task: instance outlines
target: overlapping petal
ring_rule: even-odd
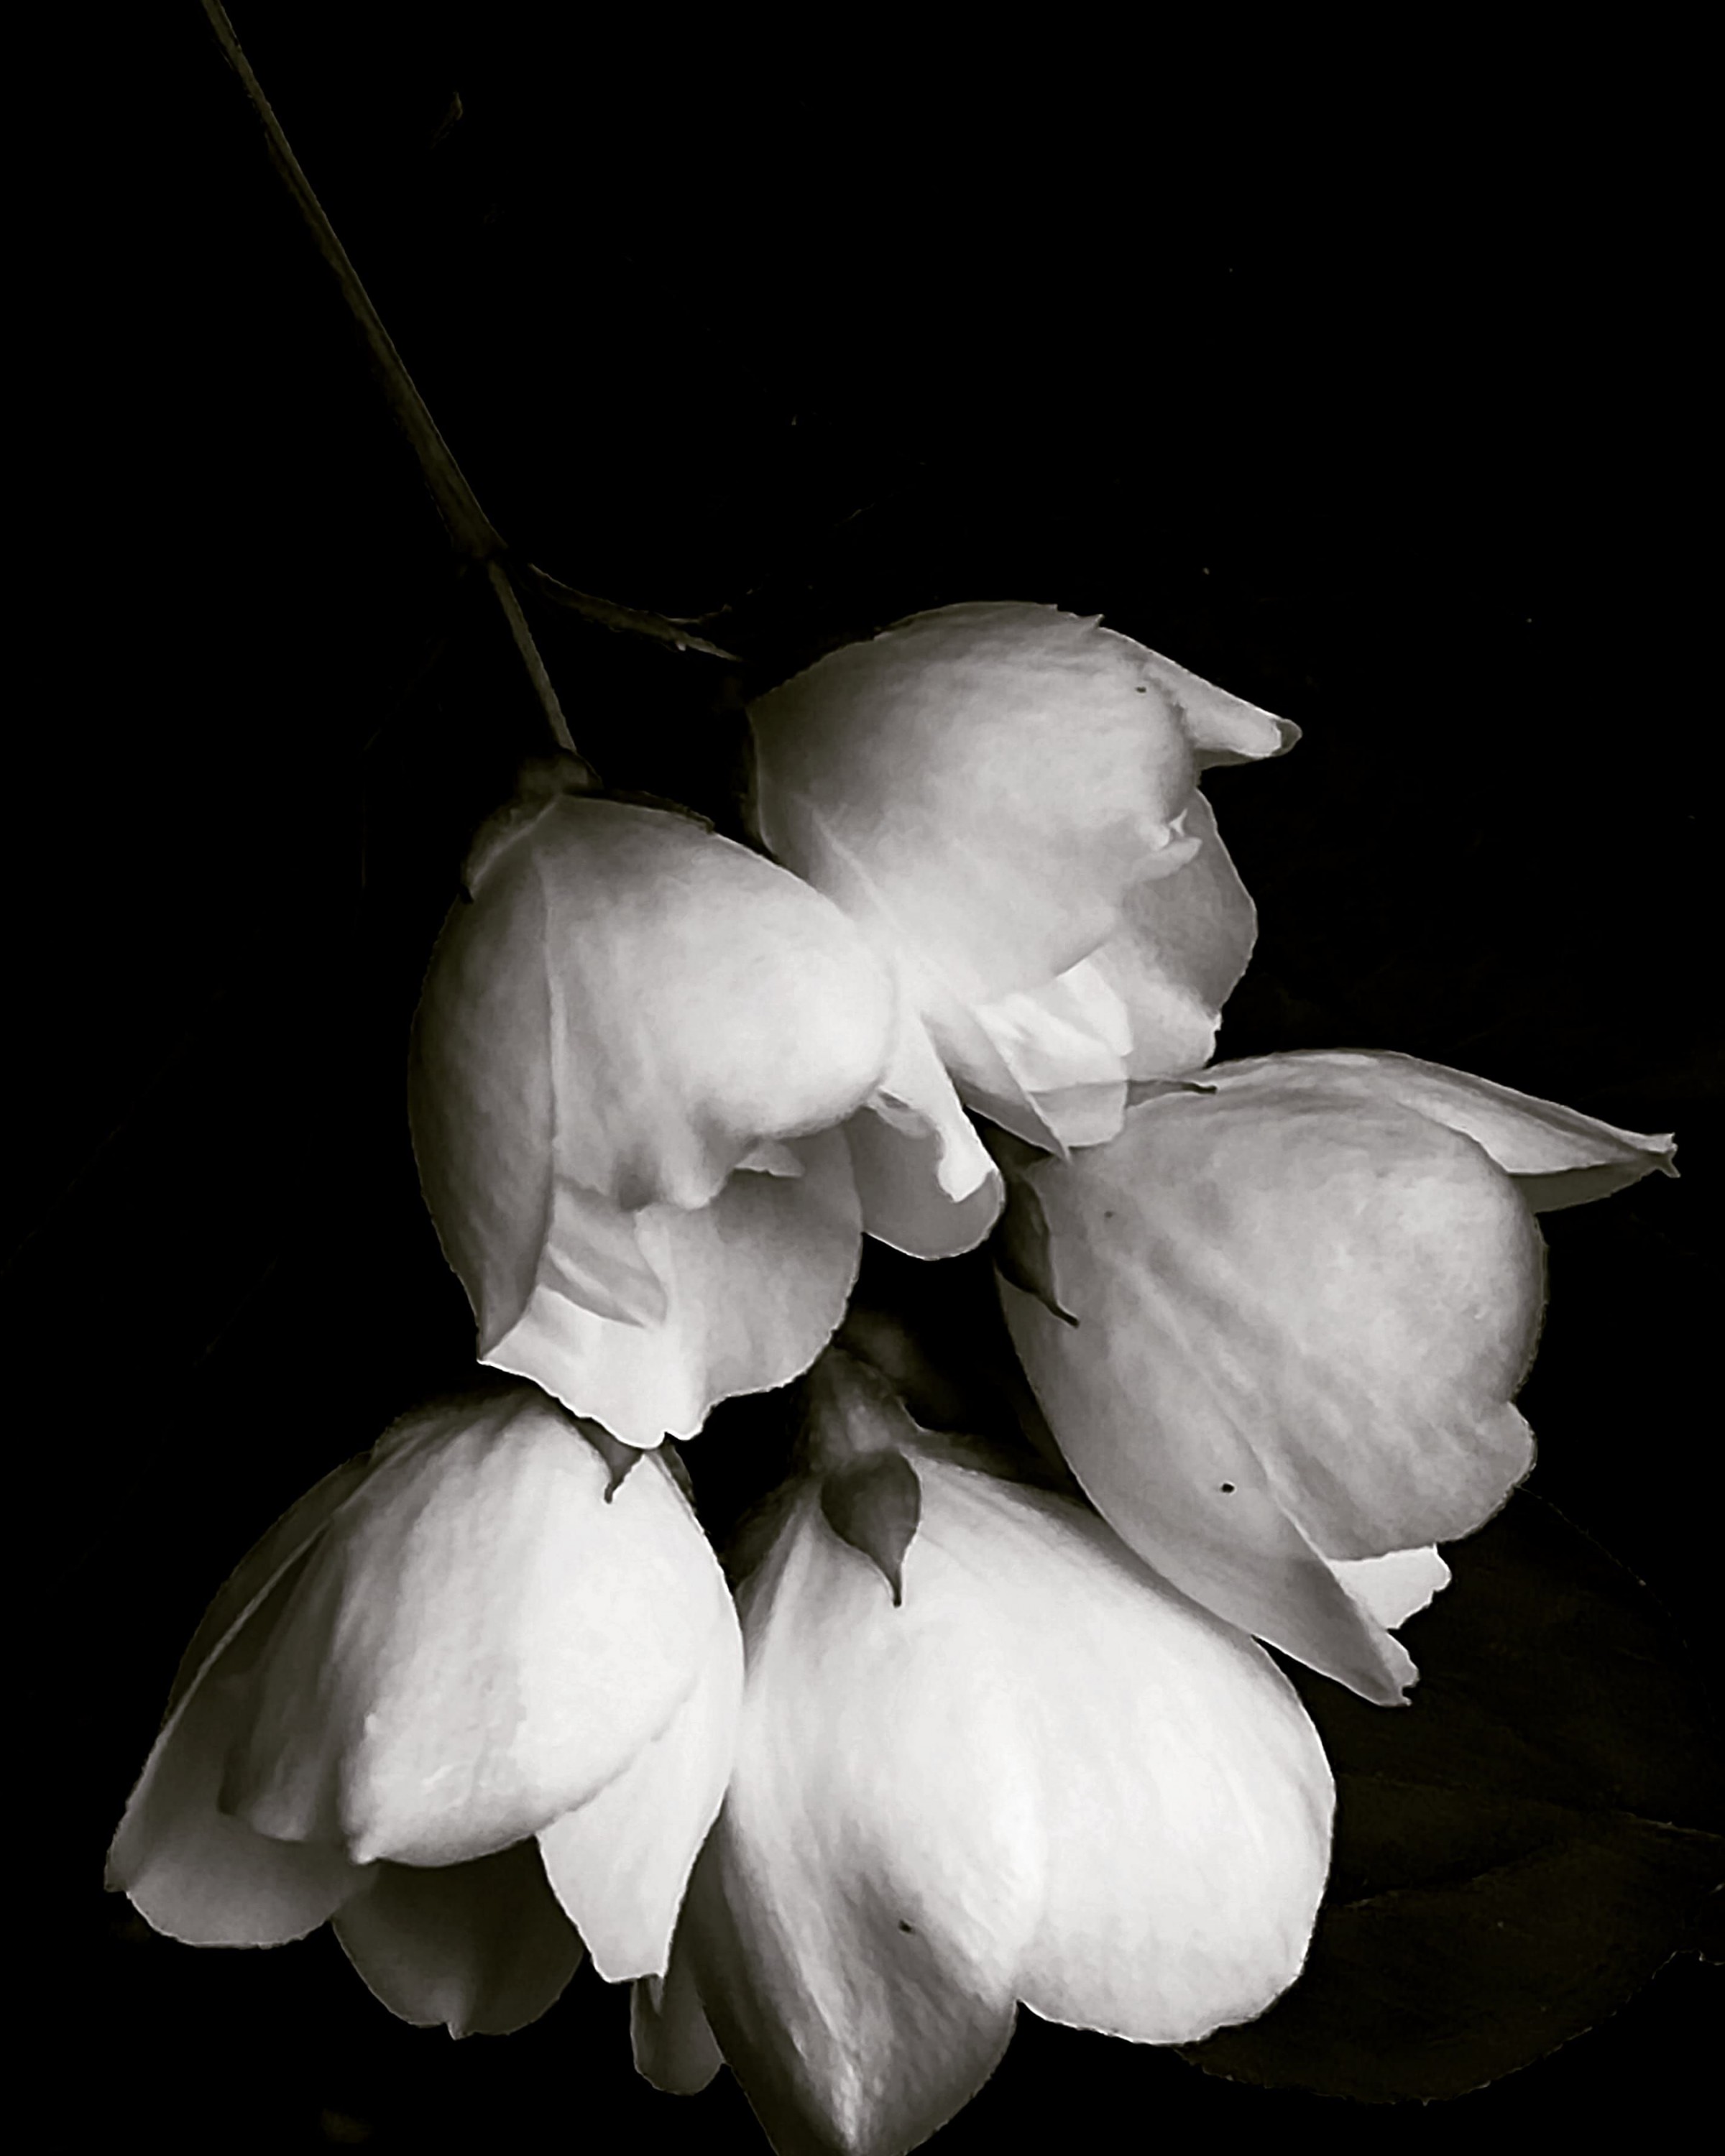
[[[1021,1287],[1000,1287],[1014,1339],[1060,1447],[1089,1496],[1129,1543],[1176,1585],[1224,1616],[1377,1701],[1395,1702],[1416,1672],[1387,1629],[1441,1584],[1430,1545],[1473,1532],[1532,1466],[1532,1438],[1511,1403],[1530,1362],[1543,1301],[1543,1250],[1527,1198],[1583,1174],[1624,1181],[1668,1162],[1670,1147],[1404,1057],[1288,1055],[1209,1070],[1203,1091],[1174,1090],[1132,1107],[1120,1139],[1099,1151],[1021,1170],[1040,1205],[1055,1293],[1076,1328]]]
[[[620,1480],[566,1413],[522,1386],[412,1417],[296,1507],[241,1567],[205,1622],[110,1851],[110,1876],[157,1928],[193,1943],[262,1944],[303,1935],[329,1918],[377,1994],[407,2017],[467,2028],[515,2026],[548,2005],[575,1966],[581,1925],[603,1974],[620,1978],[664,1969],[685,1879],[722,1796],[741,1693],[742,1641],[724,1579],[682,1493],[660,1460],[642,1460]]]
[[[1188,1068],[1209,1051],[1217,1010],[1250,955],[1253,916],[1195,784],[1204,764],[1267,757],[1291,744],[1296,731],[1113,631],[1049,606],[990,603],[942,608],[831,654],[752,705],[760,829],[776,855],[850,912],[899,974],[906,995],[968,1103],[1034,1143],[1100,1143],[1119,1127],[1127,1080]]]
[[[797,1142],[820,1137],[863,1108],[887,1075],[900,1029],[893,979],[839,909],[784,870],[682,815],[556,791],[554,775],[480,838],[468,866],[469,898],[451,909],[430,965],[413,1032],[408,1101],[422,1184],[447,1256],[474,1303],[482,1361],[533,1378],[570,1406],[644,1445],[697,1430],[716,1399],[784,1383],[810,1362],[835,1323],[855,1263],[856,1207],[842,1149],[813,1158]],[[619,1407],[619,1374],[645,1364],[657,1381]]]
[[[636,1999],[637,2061],[662,2087],[698,2087],[713,2071],[715,2036],[781,2155],[892,2156],[918,2143],[962,2107],[999,2062],[1020,2000],[1048,2018],[1154,2043],[1190,2040],[1260,2012],[1300,1969],[1327,1866],[1332,1784],[1317,1738],[1290,1687],[1261,1650],[1159,1582],[1098,1519],[1069,1502],[917,1450],[922,1517],[904,1562],[901,1607],[869,1558],[837,1538],[811,1486],[792,1503],[764,1563],[741,1592],[749,1671],[737,1765],[725,1807],[693,1877],[668,1979]]]

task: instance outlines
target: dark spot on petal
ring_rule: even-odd
[[[899,1920],[899,1929],[905,1933],[914,1935],[914,1927],[904,1920]]]
[[[1147,694],[1147,685],[1141,684],[1137,685],[1136,692],[1141,694]]]
[[[1235,1486],[1230,1482],[1224,1482],[1219,1486],[1223,1493],[1231,1493],[1235,1491]]]

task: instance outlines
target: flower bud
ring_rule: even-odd
[[[934,2132],[974,2094],[1005,2051],[1019,2002],[1055,2021],[1160,2044],[1192,2041],[1264,2010],[1301,1967],[1327,1868],[1333,1785],[1316,1734],[1289,1686],[1260,1648],[1168,1589],[1094,1515],[1060,1496],[977,1472],[935,1445],[907,1440],[902,1413],[880,1420],[878,1451],[913,1458],[922,1505],[898,1607],[832,1529],[813,1480],[792,1499],[762,1563],[740,1591],[748,1670],[736,1767],[723,1810],[696,1869],[665,1983],[637,1987],[633,2020],[639,2065],[661,2087],[691,2090],[728,2060],[778,2150],[897,2156]],[[871,1413],[867,1389],[839,1373],[840,1450],[853,1455]]]
[[[534,2018],[557,1995],[586,1945],[608,1979],[662,1970],[689,1867],[718,1806],[728,1770],[741,1685],[741,1638],[722,1574],[674,1477],[657,1458],[643,1458],[619,1483],[576,1422],[531,1388],[514,1388],[411,1416],[294,1507],[244,1562],[211,1610],[182,1666],[165,1722],[112,1844],[109,1876],[157,1930],[192,1944],[267,1944],[302,1936],[329,1919],[370,1985],[404,2018],[488,2030]]]
[[[1016,1347],[1057,1440],[1087,1495],[1131,1546],[1175,1585],[1225,1618],[1379,1703],[1396,1703],[1417,1671],[1386,1628],[1420,1606],[1447,1575],[1432,1546],[1482,1526],[1532,1466],[1532,1437],[1512,1403],[1531,1361],[1543,1302],[1543,1247],[1529,1204],[1569,1204],[1669,1164],[1669,1140],[1641,1137],[1460,1074],[1395,1055],[1290,1055],[1213,1067],[1202,1089],[1169,1089],[1132,1107],[1119,1139],[1084,1156],[1017,1168],[1039,1204],[1050,1276],[1038,1295],[1003,1281],[1000,1291]]]

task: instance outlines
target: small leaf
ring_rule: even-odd
[[[1038,1193],[1021,1174],[1009,1173],[1006,1178],[1006,1202],[991,1245],[996,1266],[1009,1284],[1037,1298],[1055,1317],[1076,1327],[1080,1320],[1060,1302],[1045,1212]]]
[[[1478,1535],[1445,1549],[1455,1574],[1450,1589],[1410,1626],[1423,1678],[1407,1710],[1389,1716],[1301,1670],[1291,1671],[1337,1774],[1338,1809],[1331,1884],[1304,1974],[1260,2020],[1184,2050],[1188,2059],[1224,2077],[1371,2102],[1445,2098],[1473,2090],[1535,2061],[1612,2013],[1700,1931],[1725,1863],[1725,1789],[1711,1705],[1667,1620],[1643,1586],[1551,1507],[1524,1491]]]
[[[571,1417],[576,1426],[599,1455],[610,1473],[603,1498],[608,1505],[622,1483],[644,1456],[640,1448],[624,1443],[598,1423],[587,1417]]]
[[[874,1562],[891,1587],[896,1608],[902,1603],[902,1563],[920,1522],[922,1488],[912,1463],[897,1450],[888,1450],[853,1460],[825,1473],[821,1484],[821,1510],[835,1535]]]

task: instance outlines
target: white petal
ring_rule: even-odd
[[[809,1491],[742,1599],[751,1661],[737,1765],[723,1813],[696,1869],[680,1938],[716,2037],[780,2152],[835,2148],[873,2156],[914,2146],[951,2116],[988,2076],[1010,2037],[1016,1971],[1040,1917],[1043,1864],[1034,1786],[1021,1774],[1013,1644],[1000,1637],[973,1578],[927,1570],[920,1537],[909,1553],[906,1604],[896,1610],[875,1568],[832,1535]]]
[[[107,1883],[121,1890],[156,1930],[188,1945],[268,1946],[297,1939],[316,1930],[367,1885],[368,1872],[332,1844],[272,1840],[224,1810],[218,1802],[224,1768],[242,1717],[245,1695],[244,1642],[228,1650],[188,1692],[150,1755],[110,1852]]]
[[[458,1866],[420,1870],[386,1862],[372,1867],[369,1888],[338,1912],[333,1926],[341,1946],[375,1997],[401,2019],[420,2027],[446,2024],[453,2035],[510,2033],[542,2016],[564,1989],[581,1960],[581,1943],[552,1892],[531,1840]]]
[[[1256,1096],[1294,1101],[1303,1096],[1396,1102],[1471,1139],[1517,1182],[1525,1202],[1537,1211],[1559,1209],[1609,1194],[1655,1171],[1674,1177],[1672,1137],[1634,1132],[1468,1074],[1391,1051],[1306,1051],[1220,1065],[1206,1078],[1219,1078],[1224,1088],[1250,1089]]]
[[[1331,1560],[1332,1568],[1342,1583],[1379,1625],[1393,1630],[1424,1609],[1451,1579],[1450,1569],[1435,1548],[1427,1547],[1390,1552],[1377,1557],[1350,1560]]]
[[[717,1400],[784,1385],[810,1365],[839,1322],[860,1263],[862,1214],[843,1132],[830,1132],[793,1144],[805,1172],[798,1178],[743,1172],[733,1176],[711,1205],[694,1213],[655,1205],[634,1216],[639,1251],[665,1291],[663,1318],[629,1322],[606,1318],[567,1298],[543,1271],[518,1322],[485,1353],[489,1365],[531,1378],[577,1413],[593,1419],[625,1442],[644,1447],[698,1434]]]
[[[901,1004],[900,1031],[888,1072],[867,1106],[845,1126],[866,1233],[909,1255],[928,1257],[954,1255],[977,1246],[988,1235],[1004,1204],[1004,1187],[998,1170],[967,1115],[924,1026],[906,1003]]]
[[[429,970],[410,1053],[409,1107],[422,1185],[446,1254],[472,1300],[485,1343],[511,1332],[549,1272],[558,1292],[608,1317],[655,1322],[655,1286],[634,1246],[629,1219],[646,1207],[702,1208],[757,1147],[834,1127],[865,1100],[884,1072],[896,1024],[893,979],[838,908],[783,870],[680,816],[614,802],[559,797],[521,820],[506,843],[487,844],[470,901],[451,908]]]
[[[1129,1072],[1132,1080],[1144,1081],[1199,1069],[1213,1052],[1222,1005],[1245,969],[1255,937],[1255,910],[1216,831],[1214,814],[1201,793],[1194,793],[1186,828],[1203,842],[1196,858],[1176,875],[1138,885],[1126,898],[1122,927],[1088,962],[1125,1005],[1130,1015]]]
[[[1531,1437],[1509,1401],[1527,1367],[1542,1301],[1538,1231],[1510,1182],[1472,1142],[1393,1103],[1323,1100],[1224,1080],[1214,1095],[1176,1092],[1133,1107],[1114,1146],[1029,1171],[1045,1215],[1063,1301],[1080,1325],[1055,1328],[1015,1291],[1003,1291],[1015,1341],[1061,1448],[1092,1501],[1142,1556],[1207,1606],[1376,1699],[1392,1698],[1412,1666],[1336,1583],[1320,1558],[1365,1558],[1471,1532],[1494,1512],[1532,1462]]]
[[[561,1904],[578,1928],[600,1975],[610,1982],[665,1972],[673,1932],[691,1867],[722,1801],[733,1758],[742,1687],[742,1648],[740,1631],[728,1604],[715,1630],[708,1661],[692,1691],[665,1728],[612,1783],[578,1809],[541,1830],[538,1839],[547,1871]]]
[[[192,1944],[270,1945],[305,1936],[365,1885],[367,1874],[336,1846],[271,1841],[218,1806],[222,1782],[252,1671],[265,1653],[295,1581],[331,1520],[366,1481],[373,1461],[367,1455],[336,1468],[278,1521],[237,1568],[206,1615],[179,1666],[164,1723],[129,1802],[108,1856],[108,1885],[127,1897],[158,1932]]]
[[[978,1006],[974,1014],[1014,1078],[1060,1140],[1067,1146],[1103,1143],[1117,1133],[1123,1119],[1134,1029],[1125,1004],[1092,960],[1084,960],[1049,983]]]
[[[1188,2041],[1260,2010],[1299,1971],[1327,1868],[1332,1786],[1319,1743],[1291,1689],[1262,1651],[1163,1585],[1103,1526],[1075,1504],[917,1453],[924,1509],[896,1609],[870,1567],[829,1537],[807,1499],[742,1596],[751,1662],[744,1729],[732,1794],[692,1885],[676,1956],[777,2148],[897,2156],[943,2124],[974,2092],[1005,2046],[1014,1994],[1047,2017],[1158,2042]]]
[[[1292,1689],[1261,1649],[1173,1592],[1136,1560],[1105,1524],[1063,1498],[921,1459],[927,1553],[906,1582],[914,1594],[940,1554],[989,1584],[997,1620],[1014,1625],[1025,1725],[1019,1774],[1040,1779],[1048,1859],[1042,1921],[1019,1971],[1019,1998],[1045,2018],[1153,2043],[1188,2042],[1260,2012],[1300,1972],[1327,1871],[1333,1785],[1320,1743]]]
[[[421,1866],[456,1864],[522,1840],[604,1788],[665,1725],[697,1680],[716,1625],[732,1621],[723,1578],[686,1502],[660,1463],[644,1463],[607,1498],[612,1476],[598,1452],[549,1402],[524,1389],[490,1402],[434,1411],[377,1466],[359,1497],[336,1518],[295,1585],[247,1691],[245,1719],[229,1759],[223,1801],[250,1826],[283,1840],[341,1842],[358,1861],[382,1858]]]

